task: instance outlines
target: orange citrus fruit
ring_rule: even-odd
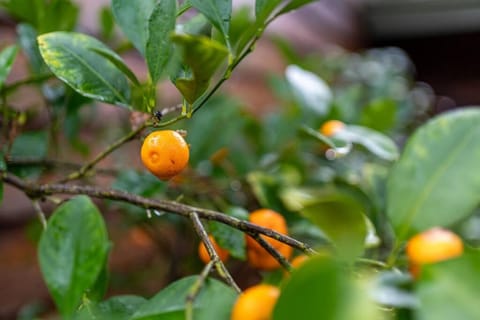
[[[183,137],[178,132],[171,130],[159,130],[151,133],[145,138],[141,148],[141,159],[146,168],[153,174],[162,180],[167,180],[178,174],[187,166],[189,158],[189,148]]]
[[[306,255],[298,255],[292,259],[291,264],[293,268],[298,268],[310,258]]]
[[[437,227],[425,231],[412,237],[407,243],[406,252],[410,265],[410,271],[415,276],[419,275],[421,265],[433,263],[445,260],[459,256],[463,253],[463,243],[460,237],[449,230]]]
[[[231,316],[231,320],[267,320],[271,319],[271,315],[276,302],[280,294],[280,290],[275,286],[264,284],[259,284],[246,289],[238,298],[233,307]]]
[[[340,131],[345,128],[345,124],[342,122],[338,120],[329,120],[322,125],[319,131],[325,136],[329,137],[333,136]]]
[[[277,269],[280,265],[275,258],[250,236],[246,236],[247,254],[248,260],[251,265],[256,268],[266,270]],[[260,226],[271,229],[285,235],[288,235],[288,230],[286,222],[282,215],[270,209],[259,209],[251,213],[249,217],[249,221]],[[292,254],[293,248],[279,241],[261,234],[261,237],[276,249],[281,254],[288,260]]]
[[[215,240],[212,235],[209,235],[209,238],[212,243],[213,247],[218,255],[221,261],[224,262],[228,259],[229,255],[228,251],[220,247]],[[201,260],[206,264],[211,260],[207,250],[206,247],[202,241],[199,245],[198,249],[198,253]]]

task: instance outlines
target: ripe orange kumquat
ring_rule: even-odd
[[[213,237],[213,236],[209,235],[209,238],[212,243],[213,247],[218,255],[221,261],[224,262],[228,259],[229,255],[229,252],[219,246]],[[206,247],[202,241],[199,245],[198,249],[198,253],[201,260],[206,264],[211,260],[207,250]]]
[[[249,236],[246,236],[247,253],[248,261],[253,267],[264,270],[272,270],[280,267],[280,265],[276,259],[258,243],[254,239]],[[282,215],[270,209],[259,209],[251,213],[249,217],[249,221],[260,226],[271,229],[285,235],[288,235],[288,230],[286,222]],[[293,248],[279,241],[269,237],[262,235],[260,236],[281,254],[288,260],[292,254]]]
[[[146,168],[153,174],[162,180],[167,180],[178,174],[187,166],[189,159],[189,147],[182,136],[178,132],[171,130],[159,130],[151,133],[145,138],[141,148],[141,159]]]
[[[280,294],[280,290],[275,286],[264,284],[260,284],[249,288],[242,293],[238,298],[232,310],[231,320],[267,320],[271,319],[271,315],[276,302]]]
[[[412,237],[407,243],[406,252],[410,265],[410,271],[415,278],[420,274],[421,265],[433,263],[445,260],[459,256],[462,254],[464,249],[462,240],[459,236],[449,230],[437,227],[425,231]]]
[[[345,128],[345,124],[342,122],[338,120],[329,120],[323,124],[319,130],[322,135],[329,137],[333,136],[343,129]]]

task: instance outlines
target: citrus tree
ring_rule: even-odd
[[[338,53],[332,56],[298,57],[283,39],[274,40],[288,63],[284,76],[269,78],[281,104],[274,113],[258,118],[243,111],[240,102],[217,92],[254,48],[271,21],[313,1],[305,0],[256,0],[254,7],[233,12],[231,0],[146,0],[140,1],[112,0],[111,7],[102,10],[102,31],[99,38],[75,31],[78,8],[68,0],[41,1],[3,0],[1,4],[17,22],[18,44],[3,47],[0,53],[0,97],[2,129],[0,197],[5,183],[22,191],[30,198],[43,227],[38,245],[38,260],[45,283],[62,319],[409,319],[477,319],[480,312],[477,301],[480,257],[476,249],[480,179],[480,111],[477,107],[464,108],[431,117],[429,113],[430,96],[427,88],[412,82],[409,59],[397,49],[372,50],[362,54]],[[112,246],[101,210],[117,209],[132,226],[139,225],[160,237],[165,236],[151,227],[159,220],[172,226],[188,241],[190,234],[197,236],[198,258],[204,266],[173,280],[153,296],[122,295],[105,297],[109,284],[108,256]],[[94,153],[78,138],[86,121],[82,113],[96,101],[118,106],[130,114],[129,128],[101,150]],[[12,104],[13,94],[23,86],[36,85],[49,111],[50,122],[39,130],[27,130],[25,123],[35,115],[26,108],[18,109]],[[147,80],[140,80],[124,61],[121,53],[133,46],[148,68]],[[17,82],[5,81],[19,52],[27,58],[31,75]],[[171,82],[182,97],[176,106],[159,106],[160,83]],[[233,270],[240,264],[249,265],[260,279],[239,283],[240,273]],[[64,161],[58,150],[91,154],[82,164]],[[118,169],[101,167],[100,163],[121,153]],[[111,33],[117,24],[129,43],[119,43]],[[131,141],[142,141],[134,156],[124,149]],[[145,169],[127,166],[131,157],[139,158]],[[54,212],[43,212],[41,202],[54,203]],[[105,185],[102,175],[113,175],[113,181]],[[108,131],[119,131],[105,123]]]

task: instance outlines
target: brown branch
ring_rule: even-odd
[[[280,253],[268,242],[264,239],[257,233],[251,233],[247,231],[245,232],[255,239],[266,251],[278,261],[280,265],[288,271],[292,271],[292,267],[291,265],[285,257]]]
[[[234,289],[240,294],[241,290],[238,286],[220,258],[218,254],[215,250],[213,244],[210,240],[206,231],[197,213],[193,211],[190,215],[194,228],[196,232],[199,236],[204,244],[211,259],[219,275]]]
[[[190,289],[188,295],[186,296],[185,307],[185,320],[193,320],[193,316],[194,302],[200,292],[203,285],[209,274],[214,263],[213,261],[209,261],[203,269],[200,275],[193,285]]]
[[[40,184],[26,181],[14,175],[7,172],[0,172],[3,181],[21,190],[31,198],[33,199],[56,194],[69,194],[73,195],[82,194],[97,198],[127,202],[143,208],[169,212],[190,218],[191,212],[196,212],[201,219],[217,221],[252,235],[257,234],[262,234],[305,252],[307,254],[315,254],[315,252],[311,247],[304,243],[295,239],[272,230],[216,211],[199,208],[172,201],[146,198],[123,191],[84,185],[54,184]]]

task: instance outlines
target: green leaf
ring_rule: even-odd
[[[88,48],[91,50],[95,52],[101,56],[107,59],[119,70],[132,81],[135,85],[139,86],[141,84],[140,83],[135,75],[130,69],[116,53],[107,48],[102,48],[96,47],[94,48]]]
[[[228,44],[229,29],[232,11],[232,0],[190,0],[190,3],[200,12],[206,16],[215,28],[221,32],[225,39]]]
[[[150,17],[148,23],[148,39],[146,43],[146,58],[149,71],[152,82],[156,83],[165,72],[165,70],[173,54],[173,45],[171,41],[170,34],[175,30],[176,16],[176,0],[162,0],[157,4]]]
[[[29,159],[42,159],[46,157],[48,150],[48,131],[31,131],[29,132],[25,132],[17,136],[14,140],[10,154],[10,157],[22,159],[28,158]],[[13,173],[21,177],[27,177],[34,179],[38,177],[42,171],[42,168],[36,167],[19,167],[11,170]]]
[[[292,89],[295,97],[301,105],[321,115],[328,113],[330,108],[330,103],[332,99],[332,94],[331,90],[325,81],[315,74],[305,70],[295,65],[289,65],[286,70],[286,78]]]
[[[78,6],[69,0],[52,0],[48,1],[37,1],[36,7],[37,13],[37,29],[40,34],[56,31],[71,31],[75,27],[79,12]]]
[[[99,41],[89,36],[78,33],[54,32],[37,37],[43,59],[55,75],[74,89],[81,94],[87,97],[109,103],[125,106],[129,106],[130,94],[130,90],[127,79],[117,66],[98,52],[107,53],[117,61],[121,61],[121,58]]]
[[[199,276],[191,276],[179,280],[171,284],[153,297],[146,303],[133,315],[132,320],[181,320],[185,319],[185,304],[186,298],[189,293],[198,280]],[[207,278],[193,304],[193,318],[196,320],[228,320],[230,315],[230,311],[238,294],[230,287],[215,279]]]
[[[36,2],[31,0],[10,0],[6,1],[0,2],[0,4],[8,10],[10,14],[16,17],[25,22],[32,23],[30,24],[37,25],[37,18],[38,12],[36,9]]]
[[[6,79],[10,72],[16,57],[18,51],[18,47],[16,45],[12,45],[3,49],[0,53],[0,89],[2,88]]]
[[[99,211],[87,196],[77,196],[58,207],[49,219],[47,228],[42,235],[39,245],[39,263],[46,284],[62,316],[69,319],[78,307],[86,291],[93,286],[106,262],[109,247],[109,243],[105,224]]]
[[[372,153],[380,158],[390,161],[396,160],[399,156],[398,148],[391,138],[377,131],[365,127],[353,125],[347,125],[346,127],[335,135],[335,138],[341,139],[353,143],[360,144]]]
[[[480,110],[472,108],[445,113],[436,117],[418,129],[410,138],[400,159],[392,169],[387,184],[387,213],[396,231],[398,239],[402,240],[414,233],[436,226],[450,226],[470,215],[479,202],[480,184],[480,176],[476,174],[480,160]]]
[[[187,101],[192,104],[199,97],[205,92],[209,85],[210,79],[228,54],[228,50],[221,44],[204,36],[193,36],[182,34],[177,34],[172,37],[173,42],[181,48],[183,57],[183,63],[189,68],[179,73],[171,79],[175,85],[179,90]]]
[[[472,320],[477,320],[480,313],[480,305],[477,303],[480,298],[480,288],[478,285],[480,265],[480,256],[478,252],[466,254],[459,258],[431,265],[423,266],[421,276],[415,288],[415,290],[420,301],[418,308],[415,309],[416,319],[429,320],[449,320],[453,319]]]
[[[318,0],[291,0],[288,4],[281,9],[278,15],[284,14],[299,8],[310,3],[317,1]]]
[[[37,39],[38,34],[34,27],[26,23],[22,23],[17,26],[17,33],[19,37],[19,41],[24,53],[26,54],[32,70],[34,74],[43,74],[49,72],[49,71],[41,56],[38,46]]]
[[[11,14],[19,18],[21,21],[26,22],[32,25],[41,33],[64,30],[72,30],[76,24],[79,10],[77,6],[69,0],[33,0],[9,0],[3,4]]]
[[[111,8],[109,6],[105,6],[100,9],[99,14],[99,22],[101,30],[101,34],[103,38],[108,39],[110,39],[113,34],[115,26],[115,22]]]
[[[393,128],[395,124],[396,115],[397,111],[397,106],[394,100],[387,98],[375,100],[371,102],[363,108],[362,112],[360,117],[359,124],[381,132],[387,132]]]
[[[126,191],[138,195],[149,198],[153,197],[164,192],[166,185],[150,173],[145,171],[137,171],[131,169],[127,170],[122,170],[117,177],[117,179],[113,182],[112,187],[113,189]],[[139,207],[128,203],[115,202],[115,206],[121,208],[136,218],[145,218],[145,209]]]
[[[309,259],[293,272],[281,290],[281,293],[274,308],[272,320],[289,320],[293,319],[312,320],[324,319],[333,320],[373,320],[388,319],[380,314],[379,309],[369,297],[369,284],[373,281],[355,281],[344,265],[328,257],[318,256]]]
[[[340,191],[323,189],[310,191],[304,190],[304,194],[309,193],[308,197],[304,195],[303,201],[305,206],[300,210],[300,213],[321,229],[321,230],[332,242],[336,249],[336,254],[344,260],[350,260],[362,254],[367,234],[366,220],[364,214],[364,208],[352,197]]]
[[[148,301],[145,298],[133,295],[123,295],[119,296],[115,296],[94,306],[90,306],[90,309],[84,308],[75,315],[75,320],[89,320],[93,319],[98,320],[109,320],[113,319],[118,320],[129,320],[132,315],[144,304]]]
[[[221,223],[213,221],[209,223],[209,230],[214,237],[219,246],[223,248],[228,250],[232,256],[241,260],[245,260],[246,254],[246,249],[245,234],[241,231]],[[230,216],[243,220],[248,220],[248,213],[245,209],[238,207],[232,207],[224,213]]]
[[[89,300],[91,301],[98,302],[102,300],[106,293],[108,288],[109,275],[107,262],[105,262],[94,284],[86,291],[86,295]]]
[[[112,10],[115,18],[121,29],[125,35],[133,44],[142,55],[145,56],[145,51],[148,38],[148,27],[149,19],[155,7],[157,0],[143,0],[139,1],[123,0],[112,0]]]
[[[258,21],[263,25],[263,24],[282,1],[283,0],[256,0],[255,5],[255,14]]]

